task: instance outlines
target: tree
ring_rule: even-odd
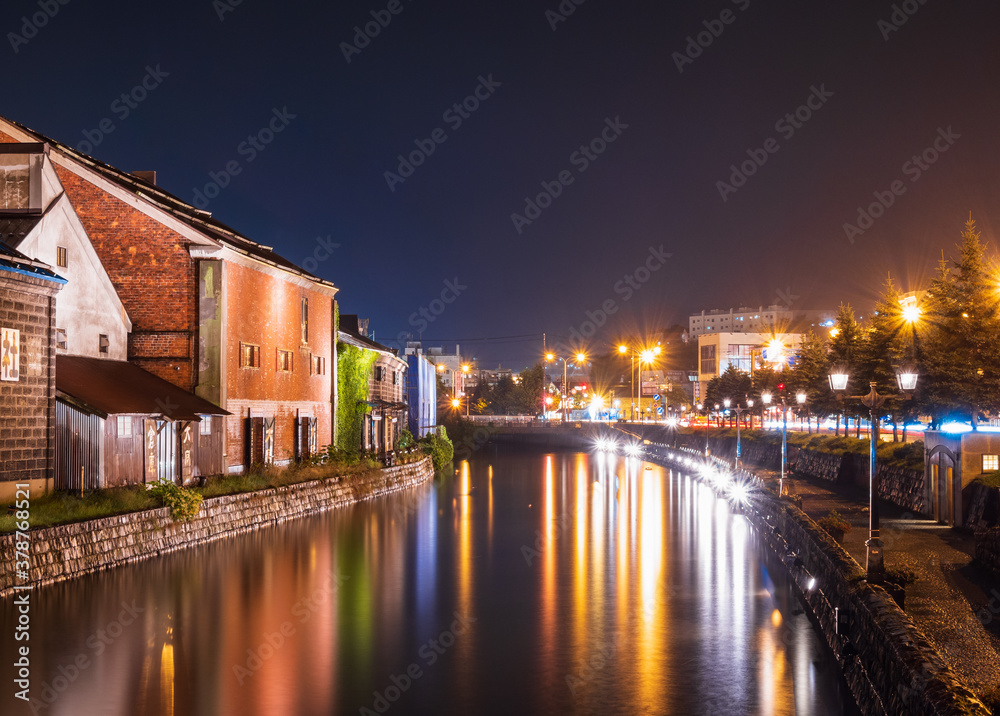
[[[954,415],[969,418],[975,430],[981,412],[1000,409],[1000,321],[998,317],[996,267],[986,256],[986,247],[981,240],[981,235],[971,217],[966,223],[958,245],[959,259],[948,262],[942,257],[937,276],[931,284],[925,313],[929,326],[919,351],[923,388],[921,395],[925,407],[930,410],[936,426],[945,416]]]
[[[836,317],[834,329],[831,333],[830,349],[829,354],[831,365],[840,365],[847,370],[851,377],[848,383],[847,390],[852,393],[861,389],[856,387],[863,384],[856,372],[862,362],[861,350],[863,338],[861,328],[850,305],[841,304]],[[849,412],[857,417],[861,412],[859,406],[852,406],[849,410],[840,405],[840,412]],[[838,413],[837,428],[838,435],[840,419]],[[857,427],[860,436],[860,421]]]
[[[829,385],[830,360],[825,342],[811,330],[803,338],[800,349],[800,354],[791,375],[790,386],[795,393],[801,392],[805,394],[807,400],[805,408],[807,417],[815,411],[820,417],[832,411],[839,411],[840,407]]]
[[[876,304],[863,332],[864,337],[859,354],[859,362],[856,368],[859,380],[855,383],[863,394],[868,391],[863,387],[875,381],[878,390],[884,394],[890,394],[895,390],[897,369],[904,363],[907,352],[907,329],[907,322],[904,318],[900,294],[890,275],[887,280],[882,294]],[[905,422],[907,402],[897,397],[891,397],[886,402],[883,409],[893,415],[894,442],[898,438],[897,431],[898,418],[902,416]]]
[[[706,408],[712,408],[716,404],[723,405],[725,399],[730,399],[732,406],[745,406],[747,397],[751,395],[753,386],[749,374],[736,368],[730,364],[722,374],[710,380],[707,387],[704,402]]]

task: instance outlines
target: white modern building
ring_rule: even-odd
[[[689,334],[691,338],[710,333],[748,333],[771,334],[785,333],[789,331],[804,333],[810,328],[817,329],[821,326],[832,326],[836,316],[836,310],[791,310],[779,304],[765,307],[743,307],[725,310],[716,309],[689,316]]]
[[[761,367],[766,363],[771,364],[781,363],[792,364],[801,346],[803,333],[787,333],[781,334],[759,333],[721,332],[702,335],[698,336],[699,353],[698,379],[699,387],[699,395],[704,395],[708,382],[725,371],[729,366],[733,366],[738,370],[749,373]]]

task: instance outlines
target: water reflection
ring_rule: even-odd
[[[770,560],[747,523],[700,482],[635,459],[585,454],[508,454],[460,462],[453,473],[411,492],[36,591],[33,606],[32,693],[44,714],[352,714],[392,707],[394,713],[539,713],[820,714],[851,713],[837,672],[791,592],[780,566]],[[5,651],[0,676],[10,682],[12,660]],[[31,713],[29,706],[5,705],[4,713]],[[12,602],[4,601],[2,618],[12,624]]]

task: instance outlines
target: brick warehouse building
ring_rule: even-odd
[[[152,172],[134,176],[95,160],[13,122],[0,118],[0,142],[47,142],[51,162],[132,322],[126,355],[132,363],[227,410],[224,464],[228,472],[242,472],[252,461],[286,463],[332,441],[331,378],[333,357],[332,314],[336,288],[277,255],[271,248],[251,240],[156,186]]]
[[[55,361],[54,333],[57,293],[66,281],[44,265],[32,260],[3,243],[3,239],[20,231],[21,219],[2,216],[0,220],[0,351],[0,502],[14,501],[17,484],[26,483],[34,496],[51,488],[54,460]]]

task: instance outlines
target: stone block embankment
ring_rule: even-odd
[[[189,522],[173,522],[167,508],[138,512],[30,531],[27,536],[30,561],[29,580],[36,585],[60,581],[91,572],[185,548],[398,491],[430,480],[435,473],[429,456],[417,462],[347,477],[336,477],[275,488],[205,499],[197,517]],[[16,583],[15,556],[17,539],[14,534],[0,535],[0,595],[9,593]]]

